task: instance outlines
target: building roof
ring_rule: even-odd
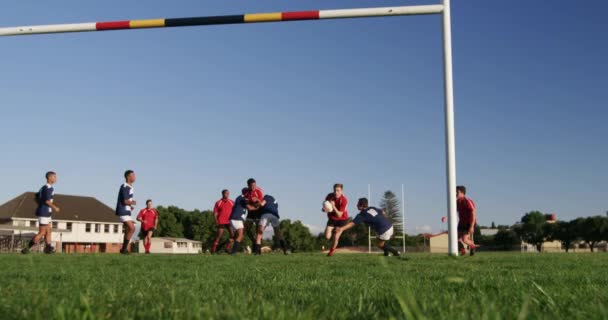
[[[55,194],[54,197],[54,202],[60,207],[61,211],[52,213],[53,219],[57,220],[78,221],[105,222],[118,223],[118,219],[115,215],[114,210],[93,197],[66,195]],[[16,218],[32,219],[36,218],[35,213],[37,206],[34,192],[26,192],[0,206],[0,220],[6,220]]]

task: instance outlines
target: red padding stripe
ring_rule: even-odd
[[[130,27],[130,23],[127,19],[127,21],[118,21],[104,22],[100,22],[96,23],[96,29],[99,30],[108,30],[125,29],[129,29]]]
[[[283,21],[294,20],[306,20],[319,19],[319,11],[301,11],[299,12],[283,12],[282,15],[282,19]]]

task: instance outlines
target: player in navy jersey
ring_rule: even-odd
[[[32,247],[38,243],[43,236],[45,240],[44,254],[45,253],[49,254],[55,251],[51,244],[52,228],[52,219],[51,217],[53,212],[59,212],[60,208],[53,203],[54,191],[53,185],[56,183],[57,177],[55,172],[50,171],[45,174],[45,176],[47,183],[43,186],[40,189],[36,195],[37,206],[36,213],[35,213],[38,219],[39,227],[39,232],[29,243],[27,247],[22,250],[24,254],[29,253]]]
[[[230,218],[231,226],[234,232],[234,242],[232,246],[231,254],[236,254],[240,248],[240,245],[243,239],[244,233],[244,222],[246,218],[247,214],[247,201],[245,195],[247,191],[247,187],[242,189],[242,194],[237,197],[234,201],[234,204]]]
[[[392,224],[384,214],[382,209],[369,206],[367,198],[360,198],[357,203],[357,207],[360,212],[353,220],[342,227],[338,227],[336,233],[340,235],[344,231],[354,227],[354,225],[363,223],[372,228],[376,232],[378,240],[378,247],[384,251],[384,255],[388,256],[391,252],[395,257],[400,255],[398,251],[390,246],[386,241],[390,240],[394,231]],[[334,251],[338,244],[338,241],[335,241],[331,251]]]
[[[280,228],[280,219],[278,207],[278,203],[274,197],[270,195],[264,195],[263,200],[261,203],[262,206],[260,210],[261,214],[257,229],[256,240],[254,247],[254,254],[261,254],[261,246],[263,235],[264,230],[268,225],[272,225],[274,232],[275,236],[279,241],[281,247],[285,255],[288,254],[286,242],[282,236]]]
[[[135,230],[135,226],[131,215],[135,205],[134,193],[133,184],[136,179],[135,173],[131,169],[124,172],[125,183],[121,185],[119,190],[116,209],[116,213],[125,228],[125,232],[122,247],[120,251],[121,254],[129,254],[129,243]]]

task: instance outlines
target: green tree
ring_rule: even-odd
[[[496,229],[497,228],[493,220],[491,224],[491,229]]]
[[[608,232],[608,221],[606,217],[600,216],[592,216],[594,217],[580,218],[575,220],[577,232],[581,239],[587,243],[591,251],[594,252],[594,249],[597,243],[601,241],[606,239],[606,232]]]
[[[400,203],[396,196],[392,191],[389,190],[384,192],[383,198],[380,201],[379,205],[384,211],[384,213],[394,226],[395,234],[401,234],[403,229],[403,221],[400,208]]]
[[[568,252],[573,243],[577,240],[578,236],[578,232],[575,221],[558,221],[552,224],[548,224],[546,229],[547,231],[548,240],[555,241],[560,241],[566,252]]]
[[[164,207],[160,206],[157,207],[158,217],[159,220],[157,233],[159,237],[183,237],[183,224],[179,223],[175,215],[176,211],[180,210],[179,208],[171,206],[169,207]]]
[[[311,234],[309,229],[299,220],[294,222],[288,219],[281,221],[280,226],[282,232],[285,240],[288,244],[293,252],[307,252],[316,250],[316,246],[317,242],[314,236]]]
[[[504,250],[509,250],[513,248],[513,246],[518,245],[520,242],[518,235],[513,231],[507,228],[500,228],[497,233],[494,237],[494,243],[499,249]]]
[[[546,218],[545,214],[539,211],[531,211],[523,216],[520,223],[514,227],[514,231],[519,235],[520,239],[526,242],[526,243],[534,245],[536,247],[537,251],[541,252],[543,244],[546,238],[546,227],[545,229]]]

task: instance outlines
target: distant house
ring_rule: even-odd
[[[52,244],[58,252],[73,253],[110,253],[119,251],[122,243],[123,235],[122,225],[115,215],[114,210],[96,199],[91,197],[64,195],[54,195],[54,201],[60,207],[62,211],[53,213],[52,231]],[[10,239],[13,244],[20,239],[22,244],[25,240],[29,241],[38,231],[38,225],[35,213],[37,205],[34,192],[26,192],[0,206],[0,235],[6,240]],[[9,243],[7,240],[2,243]]]
[[[202,242],[198,241],[181,238],[162,237],[153,237],[151,241],[151,245],[150,250],[151,253],[170,254],[197,254],[202,252]],[[139,242],[139,252],[141,253],[145,252],[142,239]]]
[[[449,246],[448,245],[448,232],[443,232],[438,234],[425,234],[423,235],[425,239],[429,239],[428,240],[429,253],[448,253]]]

